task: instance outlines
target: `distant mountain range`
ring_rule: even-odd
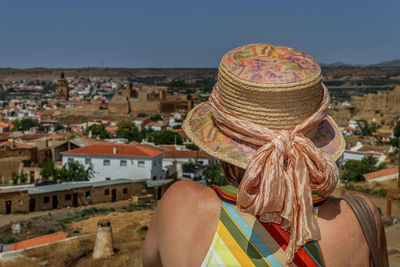
[[[323,67],[358,67],[367,66],[386,67],[400,67],[400,59],[396,59],[398,60],[387,61],[376,64],[370,64],[366,65],[358,64],[349,64],[341,62],[336,62],[328,64],[323,63],[319,64]]]

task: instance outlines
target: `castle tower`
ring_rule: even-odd
[[[193,96],[189,95],[187,97],[187,111],[189,112],[193,107],[193,102],[192,97]]]
[[[161,101],[165,101],[166,100],[166,96],[167,90],[165,87],[161,87],[160,89],[159,87],[159,91],[160,99]]]
[[[138,95],[137,91],[133,89],[133,85],[132,82],[128,82],[126,85],[125,89],[122,92],[122,96],[124,96],[128,98],[137,98],[138,96]]]
[[[61,100],[68,101],[68,84],[65,78],[64,77],[64,73],[61,73],[60,79],[57,82],[56,96],[57,100]]]

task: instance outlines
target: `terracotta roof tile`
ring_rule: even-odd
[[[13,133],[10,132],[1,132],[0,135],[0,141],[7,141],[9,136]]]
[[[164,147],[163,145],[164,153],[164,158],[209,158],[209,156],[206,152],[197,150],[176,150],[176,148],[174,146],[173,148],[169,146],[168,147]]]
[[[68,154],[72,155],[76,154],[83,155],[93,155],[114,156],[149,157],[154,157],[159,155],[163,153],[163,152],[157,149],[146,146],[141,145],[123,144],[119,144],[115,145],[117,149],[117,153],[113,154],[114,144],[93,144],[91,145],[75,149],[68,151],[60,153],[68,156]]]
[[[15,149],[28,149],[37,148],[37,147],[32,145],[26,144],[22,142],[19,142],[15,141]],[[7,146],[11,148],[12,146],[12,141],[9,141],[5,143],[6,145]]]
[[[68,233],[64,232],[56,232],[56,233],[45,235],[30,239],[15,243],[10,246],[10,250],[15,250],[24,249],[44,244],[61,240],[65,239],[68,235]]]
[[[398,173],[398,168],[386,168],[388,169],[384,169],[377,171],[364,174],[364,177],[366,180],[370,180],[375,178],[389,175]]]

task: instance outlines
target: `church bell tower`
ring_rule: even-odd
[[[68,101],[68,84],[64,76],[64,73],[61,73],[60,79],[57,82],[56,96],[57,100],[61,100]]]

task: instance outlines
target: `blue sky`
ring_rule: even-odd
[[[289,1],[241,1],[231,0],[173,1],[163,0],[127,1],[119,0],[107,1],[71,0],[67,1],[55,0],[1,0],[0,5],[0,67],[85,67],[89,66],[124,67],[216,67],[223,54],[240,45],[257,42],[263,42],[288,46],[301,50],[309,54],[319,62],[330,63],[338,61],[355,64],[371,64],[400,58],[400,0],[332,1],[317,0]]]

